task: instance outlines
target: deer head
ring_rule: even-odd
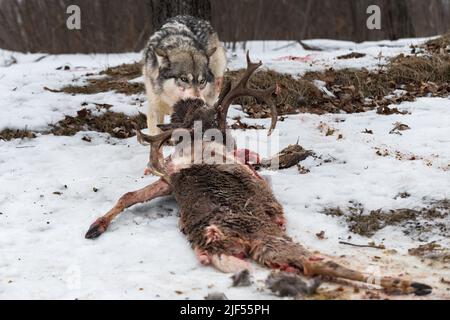
[[[212,106],[208,106],[202,101],[195,100],[185,101],[180,101],[174,108],[174,113],[172,116],[170,124],[158,126],[165,132],[155,136],[151,136],[143,134],[135,122],[134,125],[137,132],[137,137],[139,142],[144,145],[150,145],[151,149],[150,154],[150,164],[152,169],[155,174],[160,176],[169,182],[169,177],[164,167],[164,162],[161,148],[166,142],[170,140],[175,130],[187,130],[193,132],[193,125],[195,121],[203,121],[203,128],[216,128],[223,132],[227,130],[227,117],[229,108],[235,99],[244,96],[249,96],[253,97],[259,101],[263,101],[271,108],[271,126],[268,135],[275,129],[277,121],[277,112],[276,107],[272,99],[272,95],[276,93],[277,88],[275,85],[267,89],[261,90],[249,88],[248,83],[251,77],[262,64],[262,62],[256,63],[251,62],[248,51],[246,52],[247,66],[246,70],[238,82],[234,86],[228,81],[224,86],[216,103]]]

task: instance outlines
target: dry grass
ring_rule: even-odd
[[[371,211],[365,214],[364,208],[359,204],[353,204],[345,210],[338,208],[326,208],[323,213],[331,216],[344,217],[348,225],[350,231],[363,236],[370,237],[380,230],[387,226],[398,225],[402,227],[405,234],[413,237],[419,234],[429,232],[434,228],[437,229],[439,234],[447,234],[449,230],[447,225],[441,221],[450,214],[450,202],[445,199],[440,201],[437,201],[428,206],[418,210],[409,208],[390,210],[384,210],[380,209]]]
[[[72,136],[81,131],[94,131],[108,133],[113,137],[123,139],[131,137],[135,135],[132,122],[135,122],[142,128],[146,127],[146,116],[142,114],[130,117],[122,113],[118,113],[107,111],[101,115],[95,116],[88,110],[84,109],[79,111],[76,117],[67,116],[62,120],[55,124],[50,132],[57,136]]]
[[[23,130],[17,129],[5,129],[1,131],[0,132],[0,140],[10,141],[16,139],[29,139],[36,138],[36,134],[31,131],[27,129],[21,129]]]
[[[296,79],[290,75],[281,73],[271,70],[259,71],[254,74],[250,81],[251,86],[260,89],[266,89],[277,83],[282,90],[278,96],[274,97],[276,102],[277,109],[280,114],[289,114],[296,113],[302,107],[313,104],[322,98],[322,93],[312,82],[302,79]],[[270,112],[266,107],[262,108],[254,98],[250,97],[243,97],[236,100],[235,103],[242,105],[245,111],[255,118],[264,118],[270,116]],[[244,71],[240,70],[227,72],[225,78],[230,81],[235,82],[240,78]]]
[[[428,52],[435,54],[442,54],[449,53],[450,51],[450,32],[449,32],[435,39],[430,40],[426,42],[423,46]]]
[[[123,64],[119,66],[109,68],[99,73],[99,75],[103,75],[105,77],[97,78],[91,78],[92,75],[88,75],[86,80],[87,84],[78,86],[69,85],[57,90],[46,88],[45,89],[52,92],[61,93],[61,92],[71,94],[94,94],[112,91],[123,94],[128,95],[140,94],[145,92],[145,88],[143,83],[129,82],[129,81],[142,75],[141,64],[138,62],[128,64]]]

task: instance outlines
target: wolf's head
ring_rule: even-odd
[[[209,58],[217,50],[215,48],[207,52],[196,50],[188,50],[176,49],[168,51],[164,51],[160,49],[155,50],[159,66],[158,84],[161,90],[161,95],[164,101],[170,105],[174,105],[177,101],[187,99],[201,99],[209,104],[213,103],[215,96],[215,81],[214,76],[209,66]]]

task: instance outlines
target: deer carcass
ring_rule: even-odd
[[[224,272],[235,272],[249,268],[248,258],[270,268],[300,273],[309,276],[326,276],[364,282],[374,279],[372,275],[353,270],[338,264],[328,258],[313,253],[294,241],[286,234],[284,226],[285,220],[282,206],[277,200],[267,182],[259,176],[246,157],[249,153],[235,150],[229,150],[217,140],[202,143],[202,149],[213,147],[215,159],[226,160],[222,163],[195,163],[191,154],[180,156],[173,155],[164,160],[162,156],[161,147],[179,130],[187,130],[188,135],[193,135],[192,126],[197,119],[203,122],[203,130],[217,128],[225,137],[227,112],[230,105],[235,98],[248,95],[264,101],[272,108],[272,129],[276,127],[276,109],[271,100],[271,95],[276,91],[276,87],[260,90],[248,88],[247,84],[250,77],[262,64],[253,64],[247,56],[247,70],[239,82],[233,88],[228,82],[215,106],[208,106],[200,101],[184,101],[175,106],[171,124],[163,127],[164,132],[157,136],[147,136],[138,131],[138,140],[151,145],[151,164],[153,172],[161,176],[160,180],[138,191],[125,194],[112,210],[95,222],[86,234],[86,238],[93,239],[105,232],[112,219],[122,212],[125,208],[166,195],[173,194],[180,207],[180,230],[186,235],[201,263],[205,265],[211,265]],[[400,278],[384,276],[379,279],[379,286],[404,293],[427,294],[431,292],[430,286]]]

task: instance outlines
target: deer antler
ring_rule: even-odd
[[[264,90],[248,88],[248,81],[254,73],[262,64],[262,62],[256,63],[252,63],[249,56],[249,52],[247,50],[247,69],[242,77],[236,85],[232,87],[230,82],[226,83],[219,97],[218,101],[213,108],[206,111],[216,113],[220,130],[226,131],[226,121],[228,110],[234,99],[243,96],[251,96],[257,99],[262,100],[270,106],[272,119],[269,135],[271,134],[277,123],[277,113],[275,105],[271,98],[272,94],[276,92],[276,85]],[[165,142],[171,139],[173,132],[177,130],[194,130],[190,128],[183,128],[186,123],[172,124],[166,127],[167,131],[155,136],[150,136],[142,133],[138,125],[133,122],[133,125],[136,129],[138,141],[142,144],[151,146],[150,157],[150,166],[152,167],[153,173],[161,177],[170,184],[170,177],[164,167],[164,161],[161,149]]]
[[[150,145],[151,148],[150,153],[150,164],[152,168],[154,174],[163,178],[166,182],[170,184],[170,178],[164,167],[164,161],[163,154],[161,148],[165,142],[171,139],[173,131],[177,129],[171,129],[164,132],[158,135],[154,136],[150,136],[145,134],[141,132],[139,126],[133,121],[133,125],[136,131],[138,142],[144,145]]]
[[[251,62],[249,55],[249,51],[247,51],[247,68],[244,74],[238,83],[232,88],[231,87],[230,83],[227,83],[224,88],[215,107],[218,112],[219,125],[221,130],[226,130],[226,120],[229,107],[236,98],[243,96],[251,96],[259,100],[263,100],[271,109],[271,126],[268,134],[269,136],[276,127],[277,119],[277,112],[276,107],[271,98],[272,94],[276,92],[277,86],[273,86],[264,90],[253,89],[248,87],[248,81],[257,69],[262,66],[262,62],[256,63]]]

